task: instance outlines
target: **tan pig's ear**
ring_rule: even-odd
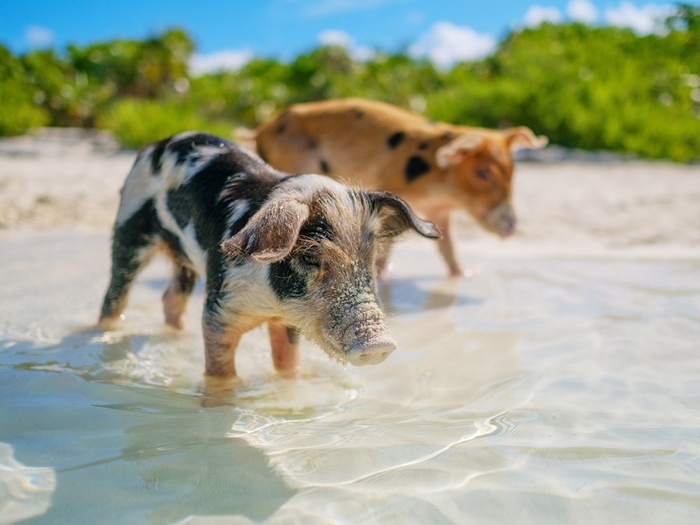
[[[436,153],[436,161],[439,167],[446,168],[452,165],[460,164],[469,154],[482,144],[483,138],[477,134],[469,133],[465,133],[457,137],[450,142],[439,148]]]
[[[536,136],[528,127],[522,126],[506,129],[502,133],[510,149],[514,150],[527,148],[532,149],[540,149],[544,147],[548,144],[548,138],[545,136]]]

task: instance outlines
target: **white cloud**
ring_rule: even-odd
[[[318,39],[321,44],[326,46],[335,45],[343,47],[348,49],[354,46],[354,41],[346,32],[339,30],[326,30],[319,35]]]
[[[248,50],[224,50],[205,55],[196,54],[190,59],[189,68],[190,72],[193,76],[197,76],[222,71],[234,71],[239,69],[253,58],[253,53]]]
[[[570,19],[580,23],[591,24],[597,21],[599,14],[598,10],[590,0],[571,0],[567,6],[567,14]]]
[[[525,14],[523,22],[526,27],[536,27],[545,22],[556,23],[560,22],[562,18],[562,15],[558,8],[554,7],[545,7],[537,5],[532,5]]]
[[[637,7],[628,1],[622,1],[617,8],[606,8],[604,17],[606,22],[611,25],[619,27],[626,27],[630,28],[638,34],[643,35],[651,33],[663,33],[665,29],[663,23],[664,19],[676,10],[672,5],[660,5],[648,4],[642,7]]]
[[[460,27],[448,22],[437,22],[409,48],[410,55],[414,57],[428,57],[437,67],[446,68],[459,61],[483,58],[491,53],[496,49],[497,41],[493,36],[486,34],[480,34],[468,27]]]
[[[48,47],[53,43],[54,37],[54,33],[49,29],[39,26],[29,26],[25,33],[25,40],[31,48]]]
[[[325,46],[332,46],[330,45],[340,46],[346,49],[350,56],[357,61],[365,61],[375,57],[376,51],[369,47],[357,47],[353,38],[343,31],[339,30],[327,30],[319,34],[318,39],[319,43]]]
[[[376,50],[370,47],[364,46],[366,47],[358,47],[351,50],[351,54],[352,58],[358,61],[362,62],[372,60],[377,54]]]

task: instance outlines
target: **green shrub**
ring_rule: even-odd
[[[646,158],[663,158],[683,162],[700,159],[700,58],[699,49],[687,32],[672,32],[665,36],[652,35],[640,37],[629,30],[609,27],[598,28],[577,24],[544,24],[539,27],[511,33],[492,56],[482,62],[459,64],[445,75],[445,88],[429,94],[426,114],[433,119],[468,125],[495,127],[523,124],[531,127],[536,133],[547,135],[552,143],[572,148],[608,150],[633,153]]]
[[[33,103],[33,90],[31,89],[20,61],[13,57],[7,48],[0,46],[0,136],[9,136],[21,134],[32,128],[45,125],[49,119],[48,113]]]
[[[191,128],[231,137],[235,125],[253,127],[293,103],[340,97],[361,97],[393,103],[439,121],[493,128],[523,124],[549,137],[551,143],[574,148],[630,152],[647,158],[663,158],[684,162],[700,159],[700,8],[679,3],[676,14],[667,20],[667,34],[640,36],[628,29],[585,25],[577,23],[551,24],[510,32],[489,58],[457,64],[448,71],[436,69],[429,61],[401,53],[378,52],[366,60],[358,60],[341,46],[323,46],[285,62],[270,58],[256,58],[237,70],[189,78],[186,66],[195,46],[183,30],[173,29],[143,41],[119,40],[94,44],[81,48],[71,45],[64,54],[48,50],[31,52],[16,59],[0,45],[0,134],[16,134],[41,124],[110,128],[126,147],[137,147]]]
[[[190,130],[195,130],[208,132],[227,138],[231,138],[233,134],[233,125],[229,123],[204,119],[192,108],[178,100],[155,101],[138,99],[123,99],[112,106],[105,114],[98,118],[98,127],[111,130],[117,139],[123,146],[133,148],[140,148],[153,142],[178,133]]]

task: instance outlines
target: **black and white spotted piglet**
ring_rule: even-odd
[[[274,365],[279,372],[293,375],[298,365],[297,345],[299,332],[321,346],[330,356],[358,365],[382,362],[397,346],[389,334],[377,298],[375,279],[375,258],[397,235],[411,228],[429,239],[440,236],[432,224],[419,219],[404,201],[390,193],[355,190],[321,175],[288,175],[277,171],[247,151],[224,139],[190,131],[153,144],[140,151],[123,187],[113,236],[111,280],[102,306],[100,326],[107,326],[122,314],[134,279],[158,249],[165,252],[174,264],[174,274],[163,296],[166,323],[178,328],[189,297],[199,276],[206,277],[203,329],[206,358],[206,376],[214,378],[235,378],[234,354],[242,334],[267,321],[269,327]]]

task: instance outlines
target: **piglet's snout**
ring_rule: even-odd
[[[483,217],[482,221],[485,227],[502,237],[508,237],[515,233],[516,225],[516,219],[514,210],[509,202],[502,202],[502,203],[493,208]]]
[[[385,334],[375,339],[363,343],[358,342],[352,345],[346,353],[347,360],[353,365],[357,366],[378,364],[385,360],[397,347],[397,343],[390,336]]]
[[[352,365],[360,366],[381,363],[396,349],[397,344],[391,336],[384,320],[384,315],[379,306],[377,298],[370,284],[347,305],[334,311],[332,315],[334,319],[333,325],[339,328],[335,339],[342,350],[343,358]]]

